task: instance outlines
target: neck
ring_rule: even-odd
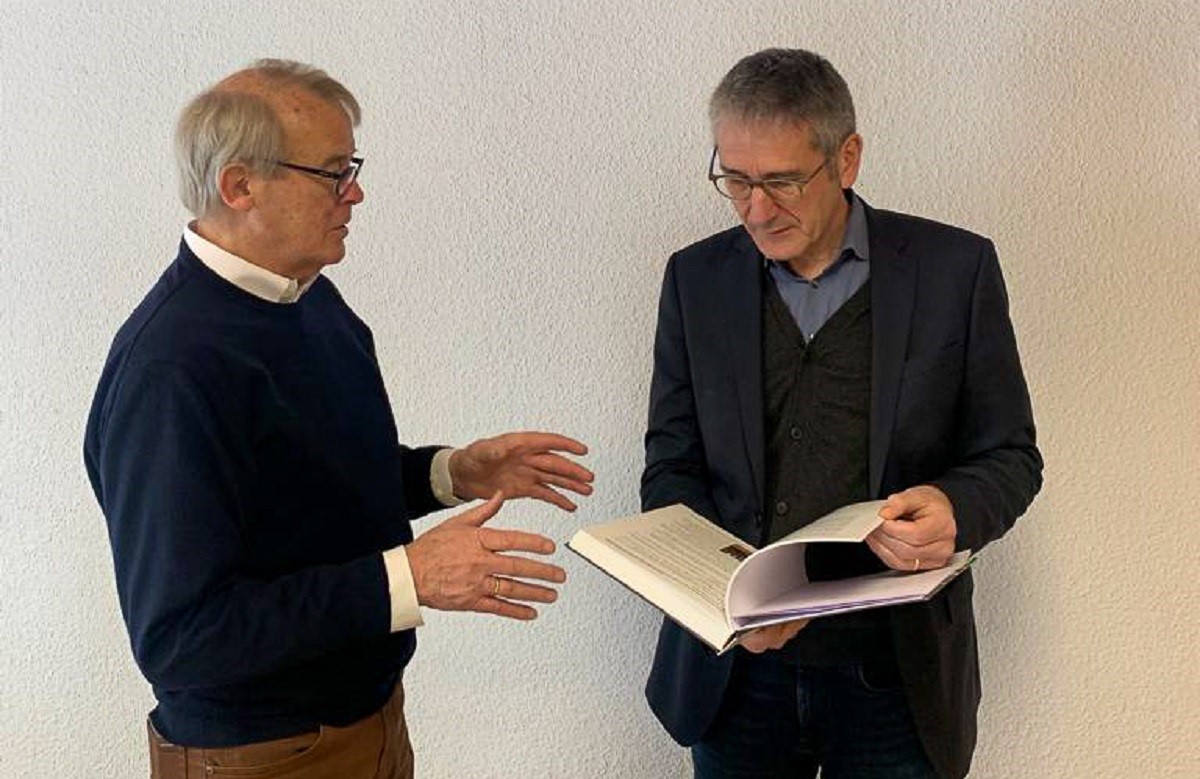
[[[298,278],[292,270],[270,257],[269,253],[263,250],[246,230],[221,219],[213,217],[206,217],[195,220],[193,229],[200,236],[228,252],[252,264],[287,278],[295,278],[302,283],[306,280]]]

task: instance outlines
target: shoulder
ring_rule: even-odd
[[[324,328],[329,329],[344,327],[353,338],[373,344],[373,336],[370,328],[345,299],[335,283],[322,273],[314,282],[299,304],[309,307],[319,316]]]
[[[746,230],[739,225],[706,237],[675,252],[671,257],[670,263],[687,263],[692,264],[719,261],[733,254],[743,254],[748,250],[753,251],[753,242]]]
[[[706,289],[715,284],[725,284],[743,282],[756,276],[761,257],[751,238],[744,228],[740,225],[707,237],[673,253],[669,259],[665,271],[665,282],[684,288],[696,287]]]
[[[947,255],[975,255],[992,245],[987,237],[963,228],[922,217],[893,211],[868,208],[868,225],[873,234],[878,233],[882,239],[890,239],[901,244],[905,248],[925,254],[933,253]]]
[[[987,237],[967,229],[925,218],[897,212],[868,208],[868,221],[873,260],[876,247],[883,250],[880,256],[885,257],[892,253],[901,263],[930,271],[917,273],[922,284],[932,284],[940,289],[968,289],[973,287],[980,277],[999,274],[999,264],[993,242]]]
[[[162,381],[169,374],[189,378],[216,397],[234,392],[239,374],[256,364],[255,356],[280,340],[285,322],[277,322],[258,305],[241,299],[234,289],[225,282],[205,276],[196,263],[189,264],[182,255],[168,267],[119,329],[112,342],[101,381],[101,390],[110,393],[120,392],[123,386],[151,380]]]

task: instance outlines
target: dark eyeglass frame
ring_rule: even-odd
[[[753,179],[740,174],[715,174],[715,166],[719,149],[714,145],[711,156],[708,177],[721,196],[734,201],[744,201],[749,199],[756,187],[761,188],[767,196],[776,201],[793,201],[802,197],[806,188],[824,168],[829,159],[824,160],[812,173],[805,177],[797,176],[778,177],[761,179]],[[729,181],[747,186],[745,195],[738,197],[723,187],[728,187]]]
[[[340,171],[331,171],[281,160],[277,160],[276,164],[286,168],[335,181],[335,195],[340,199],[344,197],[357,178],[364,162],[364,157],[351,157],[349,165]]]

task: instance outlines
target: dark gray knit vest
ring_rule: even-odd
[[[775,541],[840,506],[869,499],[868,452],[871,372],[871,328],[869,282],[841,306],[807,344],[769,275],[763,274],[763,385],[766,476],[764,516],[768,540]],[[890,655],[889,630],[882,610],[814,620],[787,648],[800,663],[825,665],[860,661],[885,650]],[[885,569],[865,544],[814,544],[807,552],[808,573],[811,580],[836,579]]]

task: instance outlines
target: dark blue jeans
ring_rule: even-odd
[[[813,779],[820,768],[822,779],[935,779],[935,774],[919,741],[895,668],[853,665],[830,668],[796,667],[775,651],[756,656],[738,648],[732,676],[716,720],[692,751],[695,779]]]

